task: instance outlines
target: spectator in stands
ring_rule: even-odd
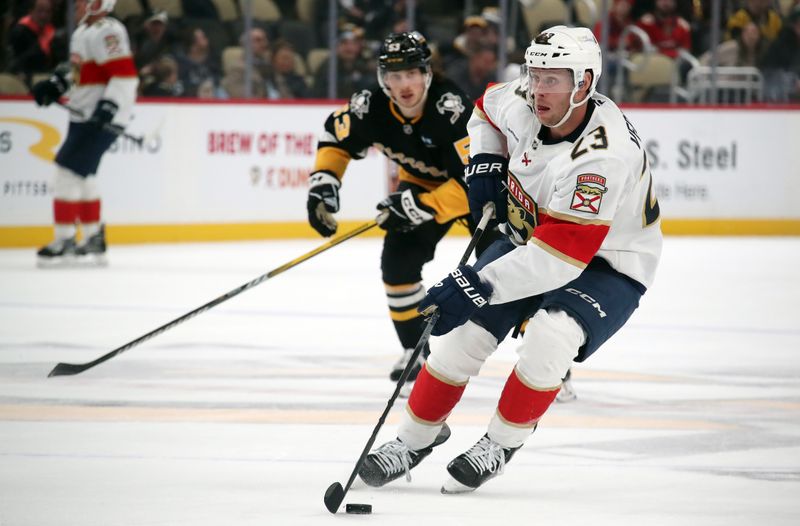
[[[174,39],[169,29],[169,23],[168,14],[164,11],[157,11],[147,18],[142,25],[142,29],[137,36],[134,55],[134,60],[137,67],[141,74],[147,75],[152,65],[165,55],[171,52],[174,44]]]
[[[636,24],[647,33],[653,45],[663,54],[671,58],[677,58],[680,49],[691,51],[691,31],[689,23],[676,13],[676,0],[656,0],[654,12],[645,14]]]
[[[750,22],[743,27],[736,38],[721,43],[717,48],[717,65],[724,67],[758,67],[767,45],[766,41],[761,35],[760,29],[754,22]],[[710,65],[712,57],[712,52],[710,51],[700,57],[700,63],[705,66]]]
[[[184,95],[190,97],[196,96],[198,87],[205,79],[210,79],[216,84],[220,77],[220,66],[217,59],[212,52],[208,38],[203,30],[195,27],[190,29],[186,41],[186,51],[178,54],[179,77],[184,87]]]
[[[392,31],[407,31],[406,23],[407,9],[405,0],[339,0],[341,12],[341,19],[346,23],[363,28],[365,32],[365,39],[373,41],[382,40],[385,35]],[[423,31],[424,27],[424,16],[417,1],[415,11],[416,30]]]
[[[363,29],[355,26],[347,26],[339,36],[336,54],[338,72],[336,88],[336,96],[344,96],[363,89],[367,89],[376,84],[375,68],[367,58],[364,47]],[[330,57],[321,64],[314,77],[313,96],[319,98],[326,98],[328,94],[328,84],[327,79]]]
[[[154,63],[149,65],[150,72],[144,79],[141,85],[141,95],[148,97],[178,97],[183,96],[184,92],[182,84],[179,80],[178,69],[178,64],[176,60],[170,56],[166,55],[156,60]]]
[[[773,41],[777,36],[782,24],[781,17],[772,6],[772,0],[746,0],[745,6],[735,12],[727,21],[728,38],[736,38],[747,23],[752,22],[756,23],[760,30],[763,37],[769,42]]]
[[[443,65],[446,70],[456,67],[463,67],[467,64],[469,55],[480,48],[486,40],[488,31],[488,23],[483,17],[475,15],[465,18],[462,25],[461,33],[457,35],[451,44],[445,43],[439,47],[442,55]],[[456,66],[456,64],[461,64],[461,66]]]
[[[255,27],[250,30],[250,42],[252,53],[252,62],[254,70],[257,71],[262,79],[270,78],[271,74],[272,53],[271,46],[268,36],[265,30],[259,27]],[[242,46],[245,47],[244,34],[240,40]]]
[[[447,70],[446,75],[449,78],[474,101],[482,96],[488,84],[497,80],[496,72],[497,66],[497,61],[496,48],[489,46],[482,46],[471,53],[465,66],[459,63]]]
[[[295,71],[295,53],[291,44],[286,41],[277,41],[273,47],[272,58],[272,74],[267,80],[266,86],[267,92],[267,97],[271,99],[295,99],[308,98],[309,90],[304,78]]]
[[[610,7],[609,14],[608,48],[610,52],[615,53],[620,47],[620,38],[623,31],[627,26],[635,24],[631,14],[633,4],[633,0],[614,0]],[[593,31],[599,43],[601,39],[602,33],[602,18],[600,18],[595,25]],[[628,49],[635,44],[629,36],[624,48]]]
[[[241,65],[235,65],[228,69],[221,83],[221,91],[223,95],[219,98],[229,98],[240,99],[245,97],[245,68],[243,64]],[[264,78],[254,69],[251,73],[251,94],[253,98],[264,98],[266,94]]]
[[[769,46],[761,63],[765,79],[765,97],[768,102],[800,102],[800,4],[795,4],[788,16],[784,25],[773,42]]]
[[[8,71],[22,76],[25,82],[29,84],[32,74],[51,70],[55,65],[51,48],[56,30],[52,23],[52,5],[50,0],[35,0],[28,14],[20,19],[10,30],[9,35],[10,58]]]

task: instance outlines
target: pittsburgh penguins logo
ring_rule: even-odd
[[[458,120],[460,116],[465,110],[461,97],[450,92],[446,92],[437,102],[436,107],[440,114],[444,115],[448,112],[452,113],[449,120],[451,124],[455,124]]]
[[[369,111],[371,92],[365,89],[352,95],[350,103],[350,113],[362,120],[365,114]]]

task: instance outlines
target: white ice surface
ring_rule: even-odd
[[[324,490],[334,481],[345,483],[393,390],[386,376],[399,352],[380,283],[378,238],[352,239],[76,377],[45,377],[57,362],[88,362],[315,248],[319,241],[123,246],[111,246],[109,268],[36,270],[32,250],[0,250],[0,526],[299,525],[343,524],[434,525],[556,524],[561,525],[800,525],[800,283],[800,238],[667,238],[658,279],[627,326],[574,373],[577,402],[552,406],[537,431],[499,477],[471,495],[445,496],[439,493],[447,462],[481,437],[515,357],[513,341],[505,342],[470,385],[450,420],[454,435],[414,471],[411,485],[400,480],[378,490],[355,485],[344,501],[373,504],[372,516],[330,515],[323,505]],[[429,286],[457,263],[467,238],[446,238],[424,276]],[[404,403],[397,402],[377,441],[392,439]]]

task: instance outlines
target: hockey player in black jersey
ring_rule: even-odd
[[[466,124],[472,112],[472,103],[452,82],[432,74],[430,63],[431,52],[424,37],[418,32],[392,34],[385,39],[379,52],[378,79],[380,87],[353,93],[348,104],[327,117],[323,135],[319,142],[314,170],[310,177],[307,208],[310,225],[323,236],[331,236],[338,230],[334,215],[339,209],[339,191],[349,161],[364,158],[369,147],[375,147],[398,165],[399,183],[397,189],[376,206],[383,212],[380,227],[386,231],[381,259],[381,268],[390,314],[403,349],[403,355],[392,368],[390,376],[393,382],[399,378],[421,336],[424,320],[417,311],[420,300],[425,296],[421,272],[424,264],[432,260],[436,246],[457,219],[464,218],[472,226],[464,179],[464,166],[468,162],[469,142]],[[408,379],[414,381],[422,363],[421,358]],[[489,245],[488,238],[481,246]]]

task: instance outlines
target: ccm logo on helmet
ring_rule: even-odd
[[[567,288],[565,292],[575,295],[579,297],[591,305],[595,309],[597,310],[600,317],[603,318],[608,315],[603,311],[601,306],[595,299],[579,290],[572,288]]]
[[[481,296],[479,292],[477,292],[468,280],[462,273],[460,269],[456,269],[450,274],[454,279],[457,284],[468,298],[470,298],[475,305],[480,308],[487,304],[486,299]]]

